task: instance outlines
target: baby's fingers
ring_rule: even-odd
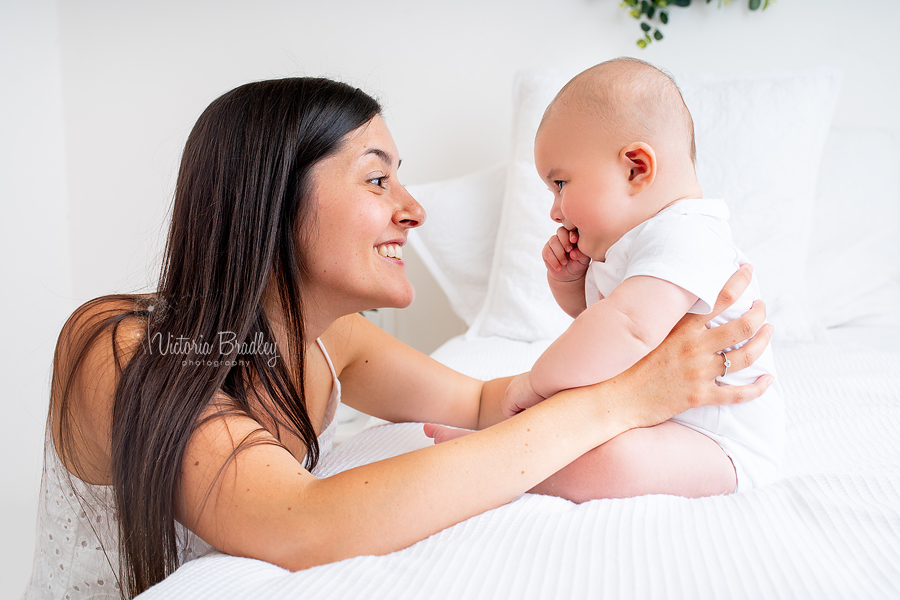
[[[568,262],[567,254],[557,237],[552,237],[545,246],[542,256],[548,269],[559,272]]]
[[[575,240],[571,239],[571,232],[563,227],[558,227],[555,238],[559,241],[560,245],[567,253],[571,251],[574,245],[577,240],[577,235]]]
[[[570,260],[579,262],[586,268],[590,263],[590,259],[582,252],[576,247],[569,252],[568,256]]]

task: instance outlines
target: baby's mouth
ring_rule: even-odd
[[[374,252],[381,256],[398,260],[402,260],[402,245],[391,243],[373,247]]]

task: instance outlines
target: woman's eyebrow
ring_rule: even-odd
[[[383,162],[389,167],[393,165],[393,157],[388,153],[378,148],[370,148],[366,150],[363,156],[371,154],[375,155]],[[402,163],[402,159],[397,161],[397,169]]]

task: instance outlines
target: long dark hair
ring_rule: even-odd
[[[171,223],[158,291],[154,295],[105,297],[92,302],[98,306],[115,301],[131,302],[132,310],[114,309],[80,329],[65,346],[73,349],[68,356],[55,355],[52,399],[59,419],[59,455],[77,463],[74,440],[79,429],[68,402],[75,376],[90,348],[104,333],[111,334],[118,378],[112,410],[111,471],[118,519],[120,584],[124,597],[132,597],[166,577],[178,567],[178,543],[175,525],[175,498],[182,458],[193,431],[209,417],[214,396],[222,392],[229,402],[214,406],[211,414],[236,413],[249,415],[261,423],[274,423],[276,440],[287,430],[301,438],[307,447],[306,468],[313,469],[320,455],[316,435],[305,404],[303,370],[306,342],[301,291],[307,276],[306,234],[314,225],[310,171],[317,162],[339,150],[345,136],[382,112],[378,102],[355,87],[322,78],[292,78],[252,83],[234,89],[215,100],[199,118],[186,143],[177,182]],[[291,364],[249,342],[258,341],[276,349],[272,326],[263,308],[266,294],[280,300]],[[128,361],[121,360],[116,335],[124,320],[138,318],[147,324],[141,346]],[[270,402],[253,402],[260,387]],[[240,448],[256,443],[251,435]],[[91,302],[78,312],[89,312]]]

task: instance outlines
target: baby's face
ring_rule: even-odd
[[[628,185],[630,170],[627,162],[620,157],[621,144],[617,144],[596,119],[570,107],[556,105],[545,117],[535,139],[535,164],[539,175],[547,184],[554,196],[550,217],[570,230],[578,229],[579,239],[577,245],[582,252],[593,260],[604,261],[609,248],[625,234],[643,220],[643,216],[638,214],[636,203],[630,194]]]

